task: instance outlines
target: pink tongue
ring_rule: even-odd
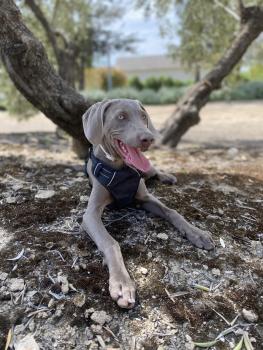
[[[148,159],[139,151],[139,149],[132,147],[122,143],[120,150],[122,154],[124,160],[126,164],[131,165],[144,172],[145,172],[149,171],[150,167],[150,163]],[[125,148],[126,152],[122,149]]]

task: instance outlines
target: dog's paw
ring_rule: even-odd
[[[131,277],[123,276],[118,276],[117,278],[111,277],[109,283],[109,289],[112,299],[116,301],[119,307],[129,309],[133,308],[135,304],[135,283],[129,278]]]
[[[167,173],[161,172],[160,170],[156,176],[159,181],[164,184],[173,185],[177,183],[177,179],[174,175]]]
[[[214,249],[215,246],[212,238],[210,233],[206,231],[200,230],[200,229],[196,227],[192,227],[185,233],[185,237],[194,245],[199,248],[207,250],[211,250]]]

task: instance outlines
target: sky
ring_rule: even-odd
[[[117,30],[122,31],[126,34],[134,34],[139,40],[135,47],[136,47],[135,53],[121,52],[113,53],[111,57],[111,64],[114,65],[118,57],[136,56],[149,55],[155,55],[166,54],[167,50],[168,40],[162,37],[161,38],[158,21],[153,17],[155,16],[145,18],[143,11],[138,9],[131,8],[127,12],[122,19],[113,25],[112,28]],[[96,65],[101,66],[106,65],[106,57],[102,57],[98,60]]]

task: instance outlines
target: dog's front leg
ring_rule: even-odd
[[[142,207],[146,210],[169,221],[178,231],[192,243],[199,248],[210,250],[214,248],[214,244],[209,232],[204,231],[194,226],[185,220],[176,210],[169,208],[148,192],[146,187],[144,181],[141,181],[139,187],[138,192],[136,196],[137,199],[142,202]]]
[[[173,175],[169,173],[166,173],[157,169],[151,165],[151,166],[150,170],[146,173],[144,175],[146,180],[147,180],[153,177],[157,178],[160,182],[165,184],[172,185],[177,183],[177,178]]]
[[[93,179],[93,186],[87,209],[83,217],[82,227],[96,244],[98,248],[104,255],[104,260],[108,267],[109,273],[109,289],[111,297],[115,300],[120,307],[125,308],[132,308],[135,303],[135,286],[126,269],[118,242],[108,233],[102,222],[101,217],[104,209],[112,200],[107,190],[95,179]]]

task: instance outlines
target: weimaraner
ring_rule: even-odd
[[[114,205],[120,207],[131,205],[135,201],[140,204],[142,208],[167,220],[185,237],[195,246],[208,250],[213,249],[214,245],[209,233],[201,230],[189,223],[176,211],[167,207],[151,194],[147,190],[144,179],[146,177],[157,176],[160,181],[173,183],[177,180],[171,175],[167,175],[154,169],[142,153],[148,149],[155,139],[156,132],[146,111],[139,101],[127,99],[114,99],[99,102],[91,106],[83,116],[83,124],[85,135],[94,147],[87,165],[87,170],[92,187],[88,205],[83,217],[82,227],[96,244],[98,249],[102,252],[109,271],[109,290],[111,296],[121,308],[132,308],[135,303],[135,283],[130,277],[124,263],[119,244],[107,231],[102,222],[101,218],[104,208],[108,205]]]

